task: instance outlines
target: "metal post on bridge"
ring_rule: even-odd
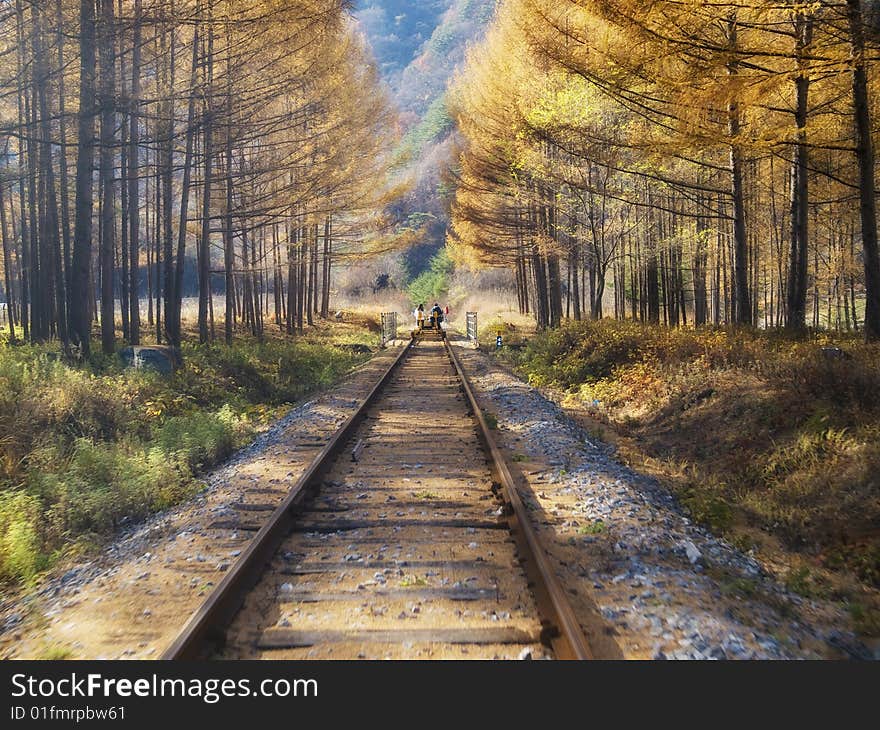
[[[386,348],[388,343],[397,339],[398,325],[398,314],[395,312],[381,314],[381,347]]]
[[[478,347],[478,317],[476,312],[467,312],[467,340],[476,347]]]

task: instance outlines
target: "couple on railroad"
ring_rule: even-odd
[[[449,308],[447,305],[444,311],[436,301],[430,312],[429,322],[428,327],[432,329],[440,329],[445,319],[449,314]],[[420,330],[425,329],[426,316],[424,304],[419,304],[418,308],[415,310],[414,315]]]

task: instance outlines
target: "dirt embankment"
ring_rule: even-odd
[[[874,656],[869,642],[854,633],[852,617],[838,602],[796,592],[751,552],[744,551],[693,522],[665,484],[642,470],[624,465],[613,446],[602,441],[595,420],[578,423],[571,414],[480,352],[465,352],[463,358],[486,409],[498,420],[498,437],[522,475],[524,501],[530,506],[545,542],[558,564],[559,574],[574,599],[583,623],[591,629],[591,639],[606,656],[637,658],[833,658]]]

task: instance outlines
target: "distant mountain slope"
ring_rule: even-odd
[[[383,75],[395,91],[404,71],[417,56],[440,23],[444,14],[455,0],[357,0],[355,14],[371,44]]]
[[[453,123],[446,108],[445,92],[455,69],[463,62],[467,46],[481,39],[490,21],[496,0],[358,0],[355,14],[376,58],[401,113],[401,121],[407,133],[403,143],[412,158],[415,185],[396,213],[403,226],[419,227],[423,232],[423,243],[406,253],[406,267],[411,277],[428,267],[431,258],[444,244],[448,219],[440,188],[442,171],[450,162]]]
[[[392,89],[402,111],[421,118],[443,93],[454,70],[462,61],[468,44],[481,37],[494,10],[495,0],[358,0],[356,16],[372,47],[382,72]]]
[[[403,71],[397,92],[401,108],[423,116],[433,102],[442,95],[455,69],[463,62],[466,49],[472,42],[481,39],[487,27],[495,5],[495,0],[454,0],[417,56]]]

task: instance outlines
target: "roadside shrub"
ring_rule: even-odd
[[[35,425],[41,430],[51,429],[53,433],[66,439],[89,438],[100,440],[115,440],[130,430],[128,409],[120,377],[101,378],[99,383],[97,377],[88,373],[71,369],[58,364],[51,376],[40,390],[40,416],[44,421]]]
[[[216,345],[204,348],[185,348],[187,366],[173,377],[174,391],[201,406],[219,408],[232,401],[238,405],[264,403],[278,405],[295,402],[316,389],[328,386],[368,358],[368,354],[355,352],[350,348],[329,343],[298,340],[294,342],[273,340],[262,343],[252,342],[237,343],[231,347]]]
[[[44,402],[40,393],[41,384],[53,382],[51,375],[54,368],[46,359],[43,352],[35,348],[29,352],[23,348],[1,348],[0,353],[0,460],[1,476],[14,481],[20,474],[22,462],[40,435],[40,425],[48,421]]]
[[[301,343],[288,352],[282,354],[278,361],[278,376],[280,392],[284,394],[288,400],[294,400],[302,397],[317,388],[327,387],[337,380],[345,373],[365,360],[363,355],[348,349],[333,347],[329,348],[307,343]]]
[[[796,357],[775,362],[772,373],[773,377],[795,389],[804,397],[816,401],[825,401],[837,408],[857,408],[861,410],[874,411],[880,409],[880,365],[878,361],[876,348],[872,350],[852,349],[851,359],[826,359],[816,353],[801,353]]]
[[[193,473],[220,462],[230,456],[244,431],[241,421],[234,414],[231,407],[226,405],[217,413],[196,412],[171,418],[156,429],[154,442],[164,455],[178,461]]]
[[[13,481],[20,480],[30,454],[37,449],[53,443],[63,452],[78,439],[117,440],[139,432],[145,423],[142,405],[158,387],[158,380],[140,373],[131,373],[100,376],[85,370],[69,366],[56,358],[52,359],[40,348],[21,347],[14,349],[0,349],[0,470],[0,474]]]
[[[155,511],[169,507],[189,492],[191,474],[184,466],[171,460],[159,449],[147,451],[128,444],[93,443],[85,438],[76,443],[70,456],[66,461],[57,454],[42,454],[45,468],[32,474],[29,486],[31,492],[40,495],[44,503],[50,505],[47,511],[48,545],[89,537],[93,539],[109,535],[124,523],[141,519]]]

